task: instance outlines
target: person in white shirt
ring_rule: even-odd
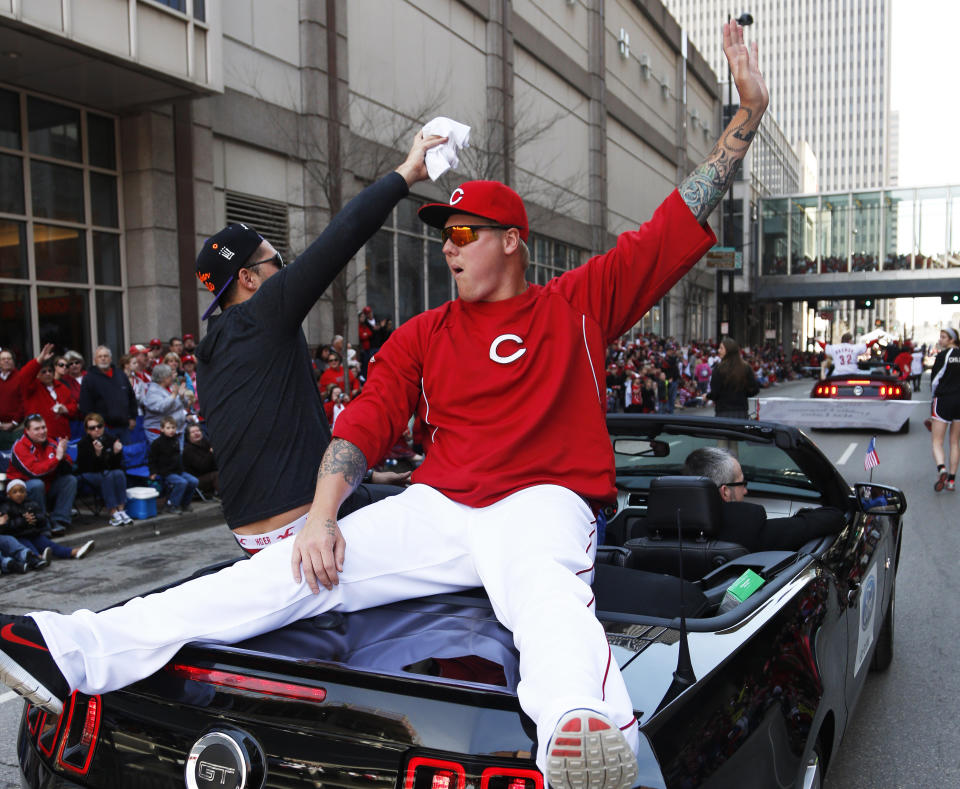
[[[842,335],[840,344],[828,344],[818,341],[827,356],[831,357],[833,364],[832,376],[858,373],[858,360],[860,356],[865,354],[869,347],[877,340],[872,340],[867,343],[852,343],[853,335],[849,332]]]

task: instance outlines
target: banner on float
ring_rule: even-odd
[[[898,431],[914,413],[917,406],[923,407],[919,413],[925,416],[929,413],[930,401],[827,399],[772,397],[752,398],[751,412],[757,414],[760,420],[800,427],[827,428],[856,428]]]

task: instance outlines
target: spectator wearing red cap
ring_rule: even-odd
[[[156,364],[160,363],[164,354],[163,345],[162,341],[158,338],[154,338],[149,341],[148,348],[147,364],[144,371],[148,373],[152,373],[153,368]]]
[[[183,336],[183,349],[184,353],[194,354],[196,347],[196,342],[194,334],[190,333],[185,333]]]

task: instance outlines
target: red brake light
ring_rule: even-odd
[[[884,397],[887,393],[887,389],[885,386],[881,386],[880,391],[880,395]]]
[[[543,776],[538,770],[518,769],[499,767],[491,767],[485,769],[481,775],[480,789],[543,789]]]
[[[898,385],[896,388],[895,386],[895,393],[894,391],[895,396],[900,396],[901,394],[901,389]]]
[[[253,677],[237,673],[180,664],[169,664],[166,670],[182,678],[218,686],[302,701],[323,702],[327,696],[324,688]],[[434,789],[447,789],[441,786]]]
[[[831,394],[837,394],[838,390],[837,386],[831,386],[830,391]]]
[[[50,713],[43,712],[39,725],[39,731],[37,735],[37,746],[41,753],[48,757],[52,757],[60,733],[63,716],[56,716]]]
[[[102,704],[100,696],[85,697],[75,692],[71,696],[65,731],[57,755],[57,762],[60,767],[77,774],[84,775],[88,772],[92,761],[98,736],[101,718]],[[78,724],[83,715],[82,727]]]
[[[407,763],[404,784],[404,789],[448,789],[465,789],[466,779],[465,767],[457,762],[426,757],[415,757]]]

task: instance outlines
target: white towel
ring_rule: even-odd
[[[468,147],[469,141],[470,127],[446,117],[441,116],[431,120],[423,127],[422,132],[425,136],[434,135],[444,136],[448,138],[446,142],[427,151],[425,160],[429,176],[434,182],[448,170],[457,167],[459,163],[457,153],[462,148]]]

